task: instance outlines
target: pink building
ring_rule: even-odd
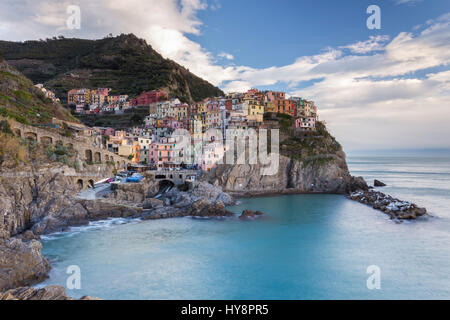
[[[265,100],[269,102],[274,102],[277,100],[285,100],[285,92],[267,91],[265,94]]]
[[[220,110],[219,105],[220,104],[216,101],[208,101],[206,105],[207,111],[210,112],[214,111],[218,111]]]
[[[167,122],[167,127],[174,129],[182,129],[183,127],[183,123],[174,119],[168,119]]]
[[[106,128],[105,129],[103,133],[105,135],[110,136],[114,136],[115,134],[115,130],[112,128],[108,128],[110,127]]]
[[[98,88],[97,90],[97,94],[105,96],[108,96],[109,92],[110,89],[108,88]]]
[[[300,117],[295,120],[295,122],[296,130],[302,132],[310,132],[315,131],[316,118],[314,117]]]
[[[151,164],[157,165],[158,163],[158,148],[157,143],[153,143],[149,145],[148,162]]]

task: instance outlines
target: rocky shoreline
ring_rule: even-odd
[[[390,215],[391,219],[406,220],[416,219],[421,216],[428,215],[426,208],[419,207],[415,204],[407,201],[403,201],[378,191],[372,190],[366,191],[357,191],[350,194],[348,198],[370,206],[387,214]]]
[[[0,291],[0,300],[76,300],[66,295],[65,287],[54,285],[50,285],[40,289],[29,287],[20,287],[15,289],[11,289],[2,293]],[[83,296],[78,300],[100,300],[100,299],[87,296]]]
[[[72,181],[58,170],[50,172],[31,172],[30,177],[14,180],[2,180],[0,187],[0,208],[3,214],[0,218],[0,293],[0,299],[69,299],[60,287],[37,289],[25,287],[41,282],[46,278],[50,268],[49,262],[41,253],[42,246],[39,240],[41,235],[67,230],[71,226],[85,225],[92,221],[114,218],[139,218],[146,220],[188,216],[199,217],[230,217],[236,215],[226,209],[235,202],[234,197],[275,196],[287,194],[309,194],[322,193],[349,194],[350,199],[371,205],[390,214],[397,219],[413,219],[426,213],[416,206],[370,190],[363,178],[349,176],[344,160],[340,165],[330,164],[313,175],[314,167],[308,168],[289,165],[289,169],[277,178],[263,177],[256,181],[256,169],[248,166],[244,169],[236,166],[227,172],[215,171],[213,177],[174,189],[159,195],[159,183],[155,181],[131,184],[123,184],[102,198],[94,200],[75,199],[77,193]],[[251,220],[260,217],[263,213],[246,210],[237,218]],[[285,179],[295,171],[297,182]],[[379,199],[385,199],[397,205],[398,210],[386,203]],[[228,177],[223,181],[217,178],[220,172]],[[241,188],[242,182],[247,187]]]

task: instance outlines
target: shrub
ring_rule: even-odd
[[[21,143],[19,139],[11,135],[6,133],[0,132],[0,163],[3,163],[4,161],[11,160],[15,161],[16,164],[20,163],[27,163],[29,157],[27,148]]]
[[[10,126],[9,122],[7,120],[4,120],[0,121],[0,132],[3,133],[7,134],[11,134],[13,133]]]

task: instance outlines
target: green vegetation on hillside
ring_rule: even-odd
[[[28,124],[51,123],[53,117],[64,120],[71,121],[77,121],[69,112],[59,104],[53,102],[49,99],[38,89],[34,87],[32,82],[15,69],[4,62],[0,62],[0,115],[6,117],[10,117],[21,123]]]
[[[142,125],[144,119],[149,113],[149,107],[137,107],[139,108],[128,109],[125,113],[121,114],[103,114],[99,115],[95,114],[81,114],[75,115],[79,120],[86,125],[91,127],[95,126],[104,127],[111,127],[117,129],[122,129],[129,128],[135,126]]]
[[[84,87],[92,88],[101,87],[108,87],[113,89],[112,94],[128,94],[135,97],[144,91],[156,89],[168,88],[172,96],[177,97],[184,102],[197,101],[209,96],[218,96],[224,94],[221,90],[191,73],[187,69],[168,59],[165,59],[143,40],[138,38],[132,34],[127,35],[123,34],[116,37],[108,37],[99,40],[67,39],[62,37],[40,41],[10,42],[0,40],[0,51],[8,62],[16,67],[36,83],[43,83],[48,88],[53,90],[62,101],[66,101],[68,89]]]
[[[280,144],[280,153],[293,159],[303,161],[305,165],[312,162],[320,164],[323,164],[334,159],[334,156],[337,152],[342,150],[341,146],[332,135],[328,132],[324,123],[318,121],[316,124],[316,131],[310,134],[294,136],[290,136],[282,141]]]

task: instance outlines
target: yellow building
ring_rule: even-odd
[[[251,121],[258,123],[256,124],[261,124],[263,121],[263,117],[265,108],[263,104],[256,100],[249,100],[248,115],[248,120]]]
[[[203,138],[203,133],[205,130],[205,125],[204,118],[200,115],[202,114],[194,114],[191,116],[190,123],[190,132],[193,140],[196,141],[201,141]]]

